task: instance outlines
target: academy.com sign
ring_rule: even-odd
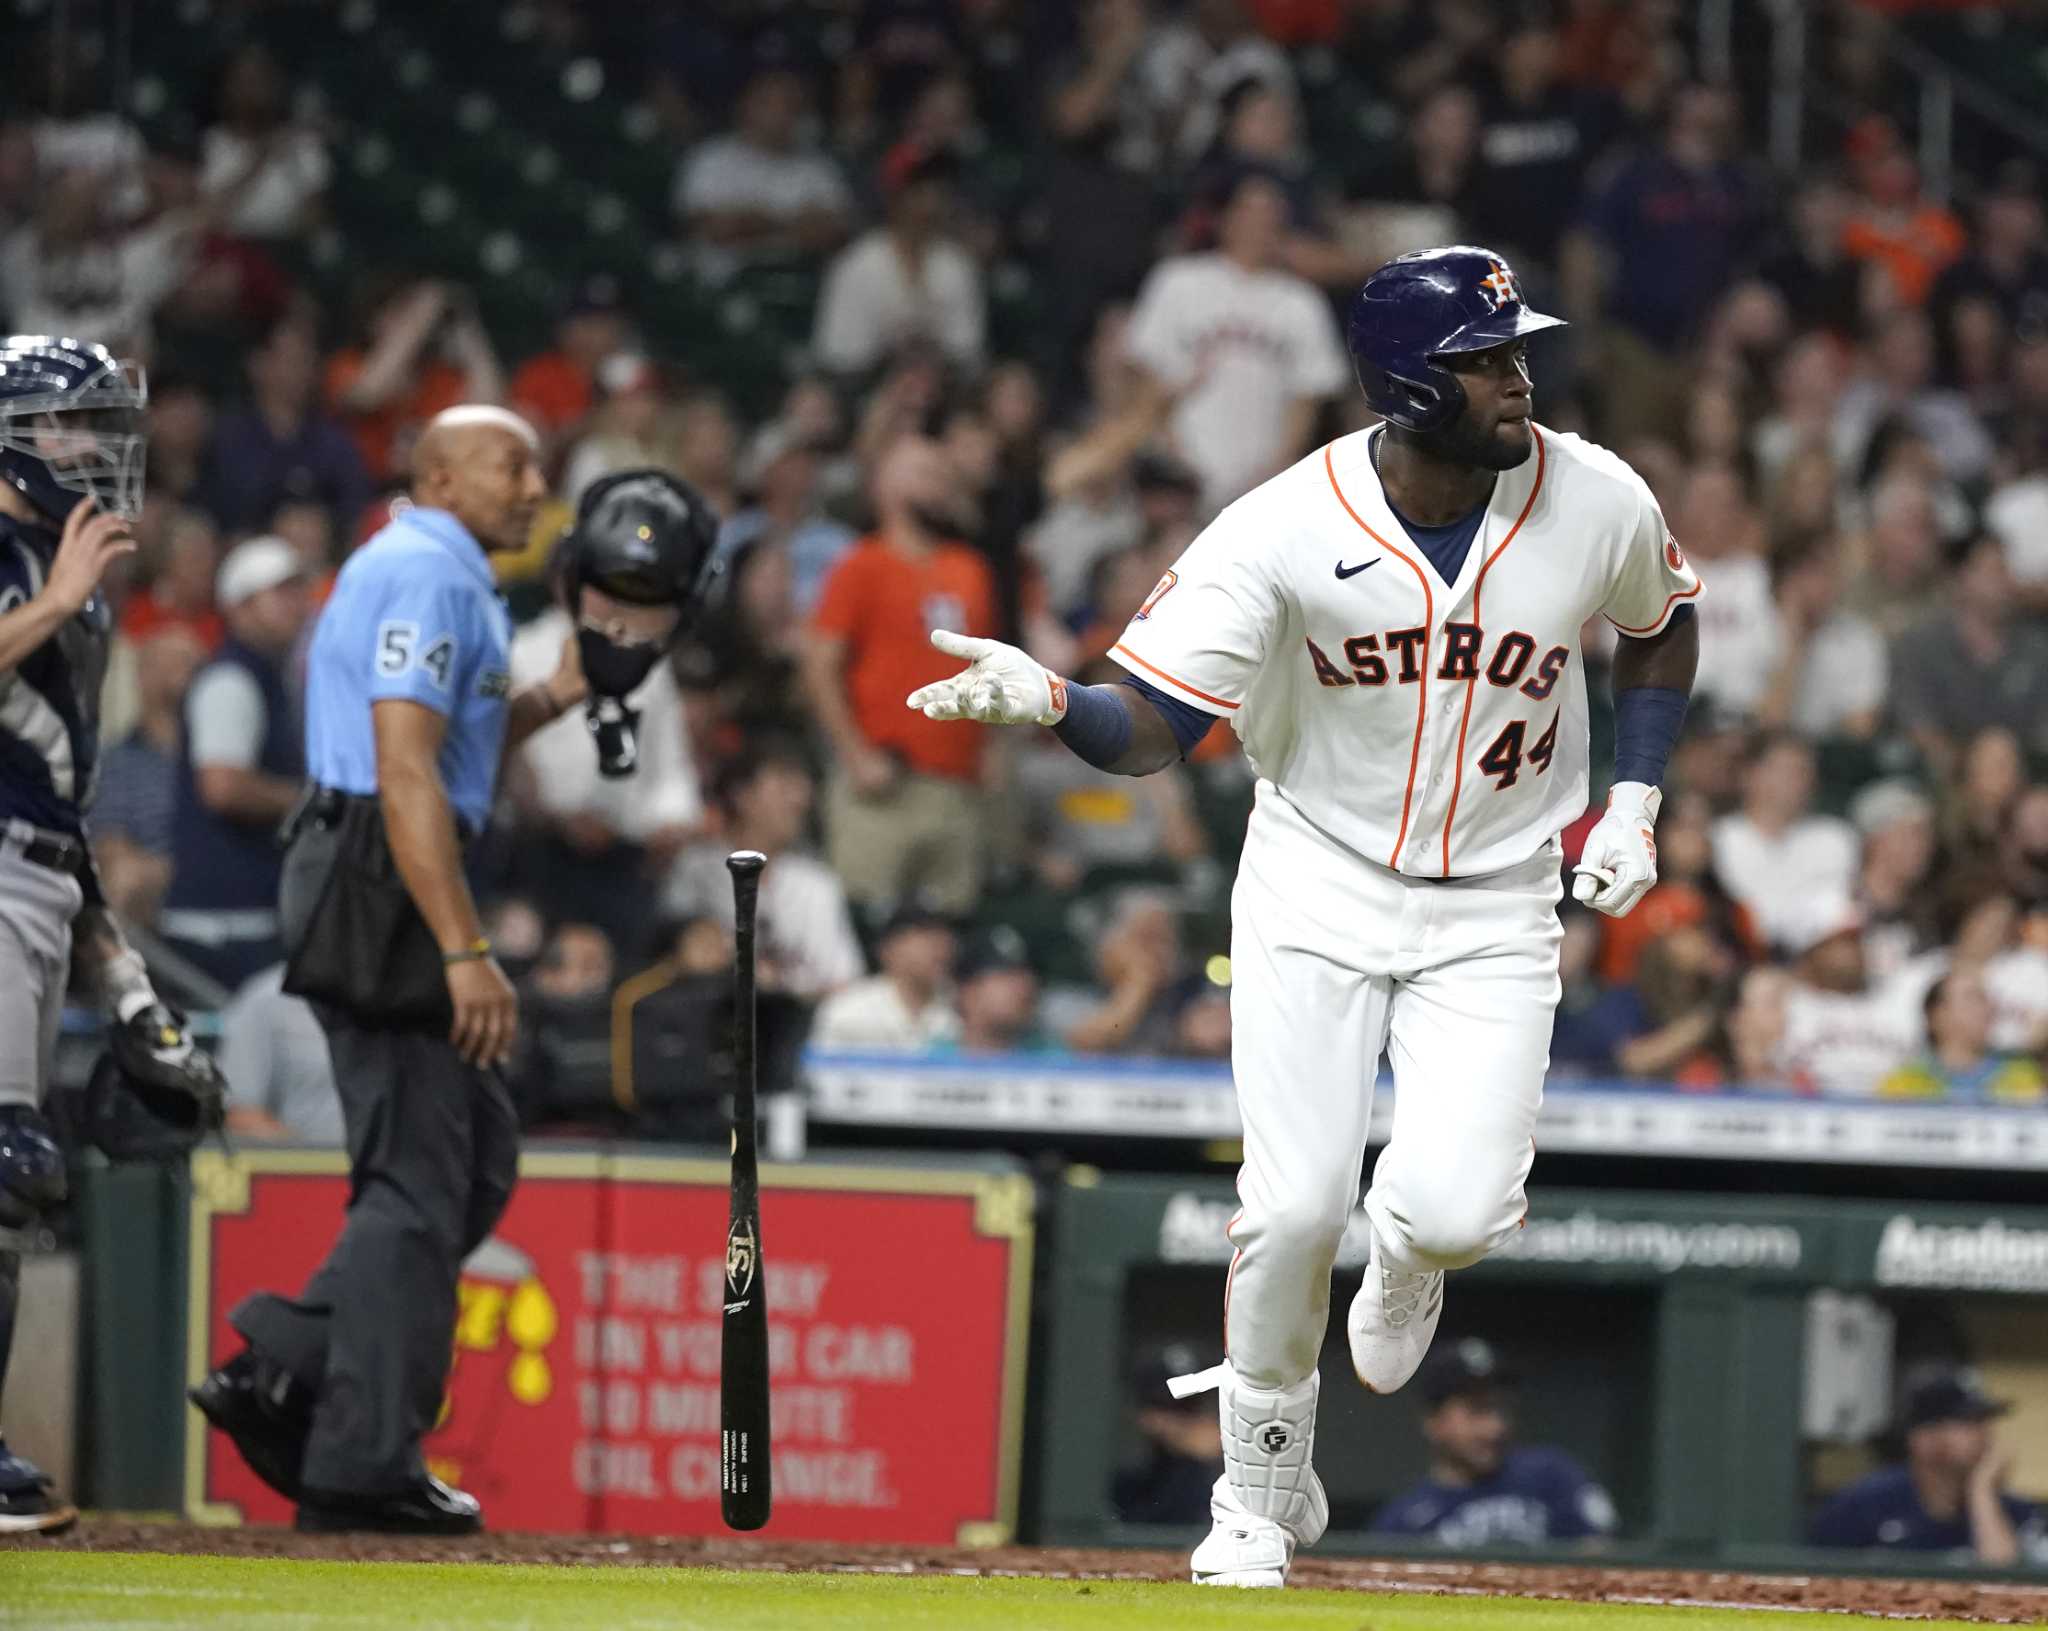
[[[1791,1271],[1800,1267],[1804,1245],[1799,1230],[1787,1224],[1677,1223],[1661,1220],[1608,1218],[1583,1210],[1564,1219],[1532,1218],[1493,1255],[1529,1263],[1648,1267],[1666,1275],[1687,1270]]]
[[[1645,1267],[1663,1274],[1702,1270],[1789,1272],[1801,1266],[1804,1245],[1799,1229],[1786,1224],[1751,1224],[1710,1221],[1691,1223],[1649,1219],[1608,1217],[1583,1209],[1563,1218],[1532,1217],[1493,1254],[1497,1258],[1533,1264]],[[1172,1263],[1227,1262],[1233,1248],[1223,1233],[1236,1209],[1231,1203],[1180,1192],[1168,1202],[1161,1219],[1159,1246],[1161,1260]],[[1353,1213],[1338,1252],[1339,1267],[1360,1267],[1369,1259],[1370,1227],[1362,1211]]]
[[[1877,1247],[1875,1277],[1879,1285],[1977,1289],[2018,1292],[2048,1291],[2048,1229],[2015,1228],[1995,1219],[1978,1224],[1956,1225],[1919,1224],[1909,1215],[1895,1215],[1886,1222]]]

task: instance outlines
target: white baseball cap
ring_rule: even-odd
[[[218,568],[215,585],[216,605],[223,610],[234,607],[254,595],[287,582],[308,576],[297,549],[277,536],[262,536],[242,542],[228,553]]]
[[[1818,946],[1841,935],[1861,932],[1865,925],[1864,915],[1845,892],[1830,889],[1826,894],[1812,901],[1786,931],[1784,936],[1785,948],[1794,958],[1803,957]]]
[[[1936,811],[1932,799],[1914,783],[1902,778],[1891,778],[1870,784],[1859,792],[1850,805],[1849,818],[1861,835],[1868,836],[1909,821],[1934,819]]]

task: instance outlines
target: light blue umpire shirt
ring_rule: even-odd
[[[306,684],[307,773],[313,782],[354,795],[378,792],[372,703],[402,698],[430,706],[448,719],[438,766],[454,811],[471,835],[483,829],[490,811],[506,725],[512,625],[483,548],[452,513],[415,505],[398,514],[348,559],[319,618],[310,647]]]

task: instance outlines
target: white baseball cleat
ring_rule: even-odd
[[[1409,1272],[1387,1266],[1377,1236],[1361,1288],[1351,1303],[1347,1319],[1347,1333],[1354,1370],[1362,1384],[1375,1394],[1390,1394],[1400,1389],[1414,1374],[1432,1343],[1443,1307],[1444,1271]]]
[[[1212,1493],[1212,1529],[1190,1558],[1194,1584],[1226,1587],[1275,1589],[1284,1587],[1297,1542],[1293,1534],[1279,1522],[1247,1512],[1232,1493],[1227,1476],[1218,1479]]]
[[[1212,1489],[1212,1529],[1190,1559],[1192,1580],[1201,1585],[1272,1589],[1284,1586],[1296,1546],[1314,1544],[1328,1527],[1327,1495],[1311,1466],[1319,1376],[1314,1374],[1284,1390],[1253,1389],[1240,1381],[1227,1362],[1195,1375],[1174,1378],[1169,1386],[1177,1398],[1213,1387],[1218,1391],[1225,1469]]]

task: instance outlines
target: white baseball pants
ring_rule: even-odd
[[[1311,825],[1270,783],[1261,781],[1233,894],[1233,1067],[1246,1148],[1238,1185],[1242,1209],[1228,1230],[1236,1252],[1226,1290],[1226,1344],[1235,1373],[1255,1388],[1286,1388],[1314,1371],[1328,1321],[1331,1267],[1358,1193],[1379,1056],[1389,1053],[1397,1095],[1391,1141],[1377,1165],[1365,1207],[1391,1263],[1407,1270],[1455,1269],[1478,1261],[1520,1226],[1559,981],[1561,854],[1554,840],[1527,863],[1484,877],[1436,881],[1410,878],[1363,858]]]

